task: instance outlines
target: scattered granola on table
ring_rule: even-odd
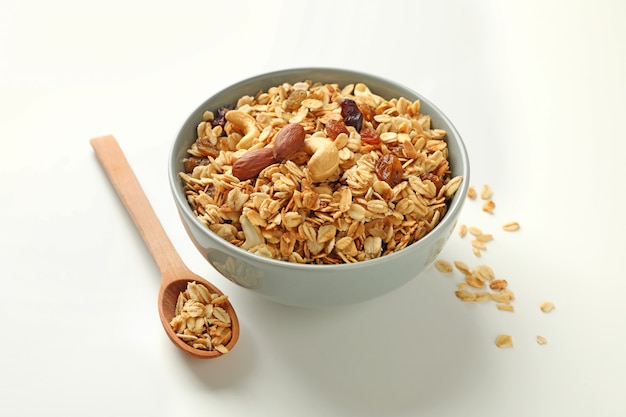
[[[512,336],[511,336],[507,334],[501,334],[499,335],[498,335],[495,342],[497,347],[500,348],[509,348],[513,347],[513,341]]]
[[[211,230],[226,240],[253,253],[275,259],[299,263],[322,264],[350,263],[376,258],[400,250],[422,238],[436,226],[446,213],[448,204],[463,180],[461,176],[451,177],[445,131],[431,126],[430,116],[420,113],[420,102],[399,98],[385,99],[371,92],[366,85],[359,83],[344,86],[306,82],[284,83],[252,96],[243,96],[229,108],[208,109],[197,127],[197,138],[190,148],[181,173],[188,201],[196,216]]]
[[[516,231],[520,229],[520,226],[518,222],[512,221],[510,222],[508,222],[502,225],[502,229],[505,231]]]
[[[486,212],[491,214],[494,212],[495,208],[495,203],[492,199],[488,199],[483,205],[482,210]]]
[[[545,313],[548,313],[552,311],[555,307],[554,303],[553,303],[549,301],[543,301],[540,306],[540,310]]]
[[[484,184],[481,188],[480,197],[484,200],[488,200],[492,198],[493,192],[491,188],[488,184]]]
[[[515,294],[509,287],[508,280],[501,278],[497,278],[493,270],[488,265],[479,265],[472,269],[465,261],[457,260],[452,263],[447,260],[439,258],[435,262],[435,267],[439,272],[448,274],[454,271],[453,265],[464,277],[463,281],[458,283],[454,295],[460,300],[467,303],[482,303],[490,301],[495,302],[497,310],[514,313],[515,309],[512,303],[515,299]],[[475,238],[470,241],[472,252],[476,257],[480,257],[482,252],[487,248],[487,242],[491,242],[494,238],[493,234],[483,232],[481,228],[475,225],[459,224],[458,229],[458,236],[462,239],[469,234]],[[480,190],[480,199],[485,201],[482,210],[492,214],[496,204],[492,201],[493,191],[489,185],[485,183]],[[501,334],[496,337],[496,346],[500,348],[508,348],[513,347],[512,336],[505,334]],[[501,225],[502,230],[506,232],[514,232],[520,230],[520,224],[516,221],[509,221]],[[549,313],[556,307],[552,301],[543,301],[538,306],[543,313]],[[474,186],[470,184],[466,198],[474,201],[478,195]],[[539,345],[547,345],[547,339],[543,336],[537,336],[536,340]]]
[[[453,271],[453,268],[451,263],[445,260],[440,259],[434,262],[437,269],[441,272],[445,273],[449,273]]]

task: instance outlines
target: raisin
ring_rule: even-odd
[[[284,109],[289,112],[292,112],[296,110],[300,107],[301,103],[307,96],[307,91],[303,90],[294,90],[284,102]]]
[[[429,173],[423,173],[419,176],[422,181],[427,180],[431,181],[431,182],[435,185],[436,189],[437,194],[443,186],[443,183],[441,177],[432,173],[428,172]]]
[[[207,165],[209,162],[208,158],[204,157],[190,156],[192,157],[187,158],[183,160],[184,168],[186,173],[192,173],[194,168],[197,166],[202,165]]]
[[[228,111],[233,109],[236,107],[233,105],[226,105],[228,106],[223,106],[217,109],[216,114],[217,112],[217,115],[211,123],[212,127],[221,126],[222,128],[224,127],[226,122],[225,115]]]
[[[337,120],[331,119],[326,125],[326,133],[328,137],[334,140],[340,134],[345,132],[349,136],[349,132],[346,127],[345,123],[341,120]]]
[[[198,164],[198,162],[197,157],[191,157],[183,160],[184,168],[184,169],[186,173],[191,173],[193,170]]]
[[[341,114],[343,118],[346,125],[354,127],[357,131],[361,130],[363,119],[363,115],[359,109],[355,101],[350,99],[344,99],[340,101],[341,110]]]
[[[360,134],[362,142],[371,145],[376,145],[380,143],[381,139],[379,133],[374,129],[370,127],[365,127],[361,130]]]
[[[403,170],[402,163],[396,155],[392,154],[384,154],[378,161],[376,165],[376,172],[377,176],[381,181],[385,181],[392,187],[393,187],[401,182],[403,174]]]

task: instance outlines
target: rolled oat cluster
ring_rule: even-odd
[[[189,204],[200,221],[224,239],[251,252],[274,259],[300,263],[325,264],[351,263],[376,258],[402,249],[423,237],[436,226],[446,213],[448,203],[460,186],[462,177],[451,177],[445,131],[431,127],[430,116],[420,113],[420,103],[401,98],[384,99],[374,94],[363,84],[351,84],[341,88],[336,84],[315,84],[306,81],[273,87],[254,96],[243,96],[231,107],[207,110],[197,129],[197,138],[184,162],[185,172],[180,172]]]

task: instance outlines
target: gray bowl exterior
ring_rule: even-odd
[[[316,308],[351,304],[375,298],[400,287],[417,276],[434,261],[456,226],[469,185],[469,160],[466,149],[459,134],[447,117],[429,101],[421,95],[393,82],[375,76],[353,71],[329,68],[300,68],[274,72],[253,77],[233,85],[217,93],[203,103],[194,111],[183,125],[172,148],[169,164],[170,185],[179,214],[188,234],[201,254],[225,277],[235,283],[275,302],[291,306]],[[450,164],[453,176],[461,175],[464,179],[452,201],[444,218],[426,237],[402,250],[376,259],[353,264],[331,265],[305,265],[273,260],[252,254],[233,245],[213,233],[195,217],[184,195],[183,185],[178,173],[183,171],[183,160],[187,155],[186,151],[197,138],[196,129],[205,110],[215,110],[221,106],[235,103],[243,95],[252,95],[276,85],[298,82],[305,80],[343,85],[361,82],[366,84],[374,94],[387,98],[403,96],[411,101],[420,99],[422,113],[430,115],[434,127],[446,130]]]

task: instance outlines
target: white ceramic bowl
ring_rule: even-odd
[[[298,68],[263,74],[239,82],[213,95],[193,111],[182,127],[172,148],[169,164],[169,179],[175,202],[187,232],[202,255],[224,276],[238,285],[278,303],[302,307],[323,307],[344,305],[364,301],[387,293],[415,278],[434,261],[453,231],[462,208],[469,185],[469,162],[466,149],[458,132],[445,115],[427,99],[414,91],[388,80],[362,73],[347,70],[327,68]],[[421,102],[420,112],[430,116],[434,127],[446,130],[452,176],[462,176],[464,180],[449,205],[447,213],[436,227],[422,239],[397,252],[375,259],[352,264],[330,265],[318,265],[300,264],[274,260],[250,253],[228,242],[212,232],[195,217],[184,195],[182,182],[178,174],[183,170],[183,160],[187,155],[186,151],[197,138],[196,130],[205,110],[214,110],[222,106],[235,103],[243,95],[253,95],[260,91],[286,82],[293,83],[305,80],[334,83],[342,86],[352,83],[364,82],[373,93],[385,98],[404,97],[412,101],[418,98]]]

